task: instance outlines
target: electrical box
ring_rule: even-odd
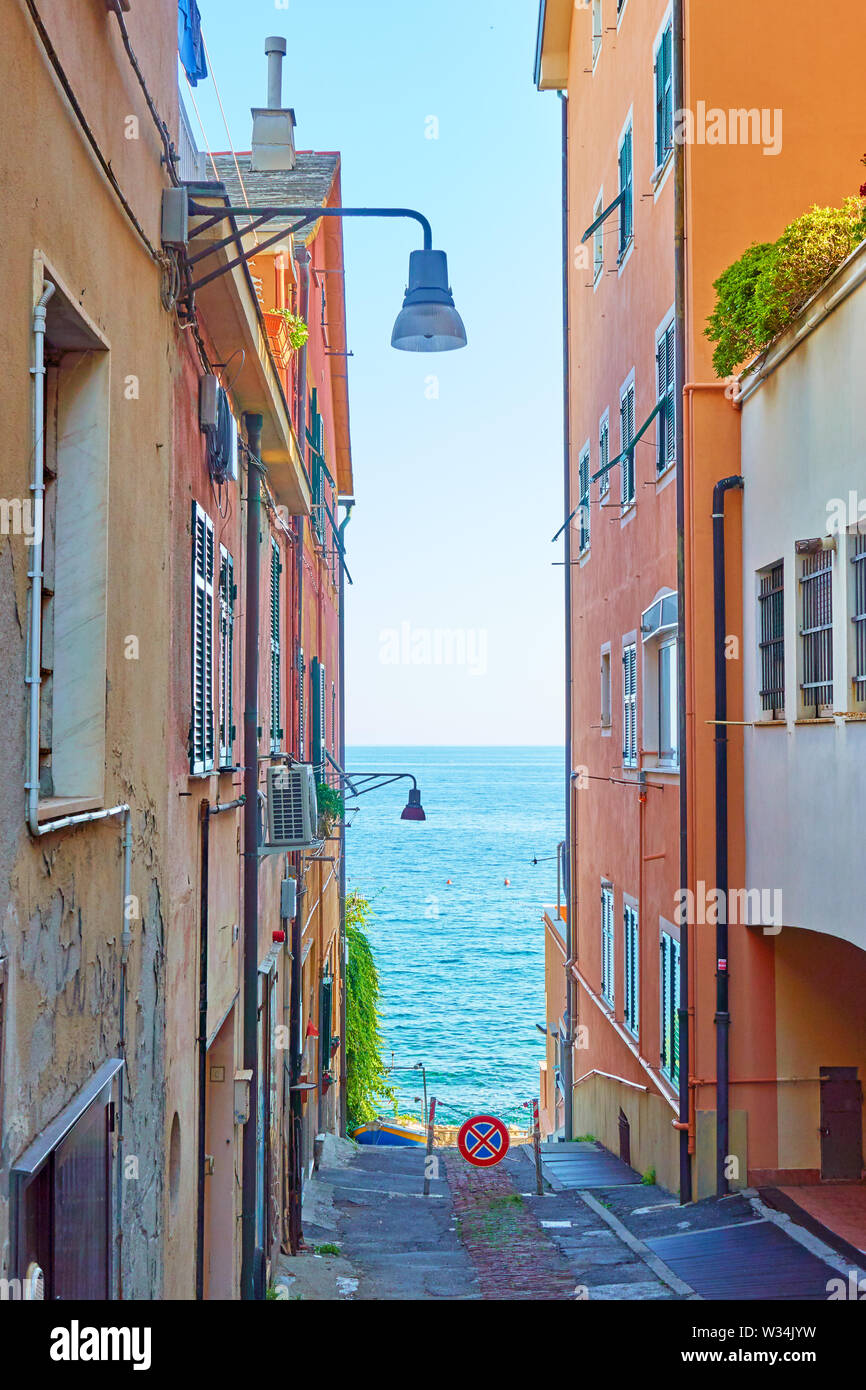
[[[172,187],[162,191],[161,222],[161,236],[163,244],[167,246],[186,247],[189,238],[188,197],[186,187]]]
[[[236,1125],[245,1125],[250,1117],[250,1096],[252,1076],[252,1070],[236,1070],[234,1074],[234,1120]]]
[[[216,430],[218,422],[218,404],[220,387],[216,376],[212,374],[205,374],[200,378],[199,387],[199,418],[201,431]]]
[[[281,881],[281,891],[280,914],[282,919],[289,920],[295,918],[297,907],[297,881],[293,878],[286,878]]]

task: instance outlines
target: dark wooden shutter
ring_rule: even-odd
[[[280,593],[280,579],[282,568],[278,544],[273,537],[271,543],[270,592],[270,661],[271,683],[270,722],[270,738],[272,751],[279,751],[283,735],[283,729],[281,725],[281,670],[280,619],[281,612]]]
[[[215,745],[213,671],[214,664],[213,619],[214,589],[214,530],[211,520],[200,506],[194,502],[192,520],[191,694],[192,712],[190,738],[190,764],[193,773],[201,773],[213,769]]]
[[[234,603],[236,595],[233,558],[225,548],[220,547],[219,611],[220,670],[219,679],[219,755],[221,767],[232,767],[234,760],[234,744],[236,733],[234,722]]]

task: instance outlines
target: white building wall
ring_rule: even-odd
[[[866,950],[863,873],[866,818],[866,723],[853,712],[849,601],[853,582],[846,535],[838,535],[832,570],[834,633],[834,716],[827,722],[800,720],[797,540],[829,535],[836,526],[834,500],[857,496],[848,524],[857,524],[856,502],[862,502],[866,531],[866,284],[866,243],[808,308],[800,324],[773,349],[760,375],[744,378],[742,420],[744,612],[743,671],[745,690],[745,750],[746,877],[749,887],[781,890],[781,923],[843,937]],[[758,570],[784,560],[785,721],[768,728],[759,697]]]

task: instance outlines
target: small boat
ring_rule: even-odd
[[[397,1146],[404,1147],[425,1146],[427,1137],[422,1129],[395,1122],[378,1120],[359,1127],[351,1132],[351,1138],[361,1145]]]

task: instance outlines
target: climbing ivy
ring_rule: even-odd
[[[377,1101],[396,1101],[394,1090],[386,1083],[386,1072],[382,1057],[382,1041],[379,1029],[379,978],[372,950],[365,930],[372,914],[369,902],[356,892],[348,894],[346,900],[346,930],[348,949],[346,992],[347,1127],[349,1131],[376,1118],[378,1112]]]
[[[726,377],[767,346],[791,323],[801,309],[866,236],[866,204],[862,197],[848,197],[840,207],[813,207],[785,228],[777,242],[754,244],[715,281],[716,305],[708,319],[704,335],[716,344],[712,361],[718,377]]]

